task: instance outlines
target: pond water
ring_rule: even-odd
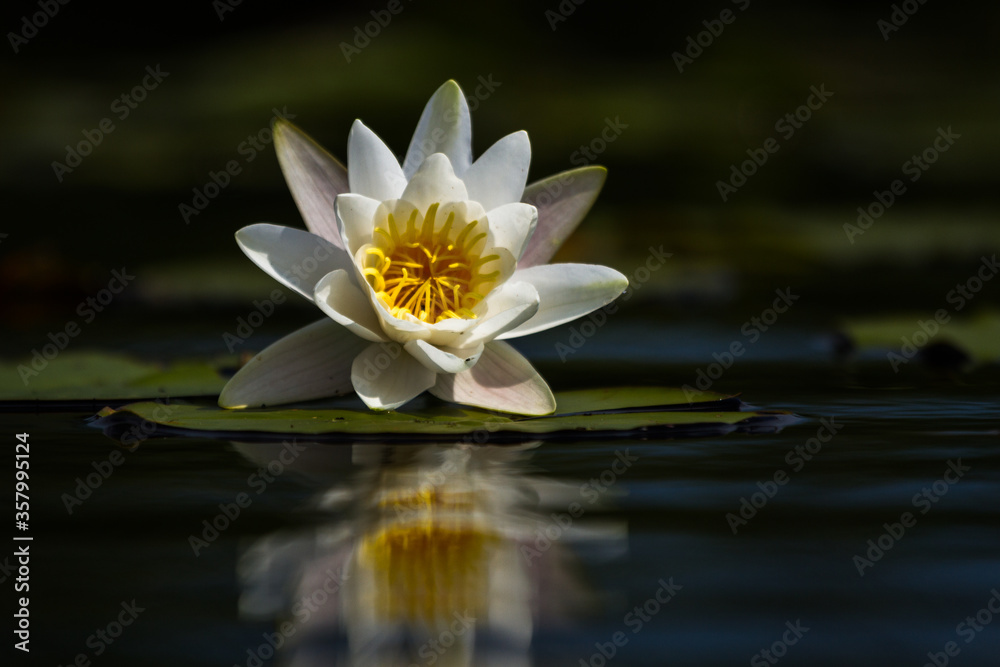
[[[109,3],[13,2],[7,37],[17,58],[5,65],[0,150],[0,440],[11,447],[0,476],[15,488],[16,434],[30,434],[30,530],[19,531],[14,518],[0,555],[0,590],[15,615],[30,593],[29,620],[7,616],[1,636],[27,622],[32,650],[0,665],[261,667],[265,665],[504,666],[818,665],[972,667],[1000,665],[1000,329],[996,155],[1000,156],[997,5],[891,0],[879,4],[750,2],[664,3],[654,13],[608,1],[288,3],[280,8],[241,0],[158,4],[156,21]],[[730,430],[504,443],[266,441],[157,433],[128,448],[89,421],[98,411],[127,401],[29,403],[16,367],[39,349],[130,355],[117,369],[194,359],[211,377],[319,316],[313,304],[286,291],[239,252],[233,232],[256,221],[303,227],[277,158],[270,119],[281,113],[344,161],[355,118],[402,154],[431,92],[454,76],[470,103],[475,157],[512,131],[527,130],[532,154],[528,182],[584,165],[607,165],[608,179],[593,209],[554,260],[610,265],[628,276],[632,290],[604,327],[581,322],[514,341],[555,389],[698,384],[763,409],[794,413],[780,430],[758,424]],[[884,347],[919,338],[938,344],[893,372]],[[82,388],[107,397],[108,387],[80,372]],[[167,78],[153,90],[146,82],[151,69]],[[31,553],[22,576],[16,551]],[[59,374],[46,370],[33,391]]]
[[[713,390],[740,392],[749,405],[792,411],[803,419],[777,432],[737,432],[701,438],[564,439],[515,445],[268,442],[153,436],[129,451],[85,421],[100,405],[83,405],[62,412],[0,412],[7,437],[27,429],[32,441],[31,664],[224,665],[770,665],[994,665],[1000,652],[1000,449],[996,392],[983,393],[983,378],[895,378],[882,356],[844,368],[832,363],[821,334],[802,330],[774,336],[726,371]],[[678,386],[698,377],[690,358],[710,359],[732,335],[723,327],[697,332],[680,327],[636,336],[627,361],[599,348],[563,367],[547,338],[524,348],[557,388],[632,383]]]

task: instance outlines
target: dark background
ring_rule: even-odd
[[[608,264],[630,274],[653,244],[675,254],[667,268],[655,274],[640,303],[672,319],[745,317],[757,311],[776,287],[791,285],[808,293],[792,316],[835,328],[842,317],[904,309],[932,313],[955,281],[965,279],[998,243],[995,157],[1000,147],[996,6],[925,3],[886,41],[877,22],[891,18],[892,4],[721,2],[648,5],[587,1],[553,24],[558,2],[408,2],[348,63],[342,50],[387,2],[329,6],[243,2],[218,16],[222,4],[207,1],[178,6],[68,3],[14,54],[7,37],[0,75],[5,84],[0,110],[0,189],[4,204],[0,261],[3,325],[18,343],[5,356],[25,355],[41,333],[63,322],[81,298],[105,285],[112,269],[125,266],[139,278],[111,308],[106,340],[123,346],[117,316],[164,326],[207,305],[213,314],[245,311],[252,299],[267,296],[274,283],[244,259],[231,238],[236,229],[259,220],[301,226],[269,143],[248,163],[239,146],[270,124],[273,108],[283,109],[335,155],[344,156],[350,122],[360,117],[401,156],[428,95],[452,77],[472,96],[483,77],[500,85],[473,107],[475,154],[508,132],[526,128],[534,145],[531,181],[573,166],[573,154],[600,134],[608,118],[628,125],[595,161],[610,168],[607,184],[598,204],[559,258]],[[843,228],[899,177],[908,189],[869,231],[849,242]],[[724,203],[716,184],[771,136],[781,148]],[[962,137],[914,184],[901,172],[901,165],[949,126]],[[178,210],[233,158],[243,170],[188,224]],[[116,126],[81,164],[58,181],[52,165],[108,116]],[[833,95],[790,139],[775,131],[775,122],[807,101],[812,86],[825,86]],[[680,73],[672,57],[727,8],[736,18]],[[113,101],[140,83],[148,65],[170,73],[123,121],[111,110]],[[40,11],[36,3],[10,3],[0,24],[8,32],[22,30],[22,17]],[[289,318],[305,321],[316,314],[306,302],[287,308]],[[105,334],[89,334],[91,345],[102,345]]]
[[[615,664],[743,664],[800,616],[816,628],[787,664],[917,664],[955,638],[955,624],[984,605],[996,583],[996,359],[1000,357],[997,317],[965,339],[977,370],[941,377],[912,362],[895,375],[884,355],[935,313],[1000,245],[996,159],[1000,152],[1000,7],[928,0],[886,41],[877,24],[894,12],[890,1],[865,3],[715,2],[639,4],[586,0],[553,29],[545,12],[559,12],[560,2],[410,2],[348,63],[341,51],[388,1],[329,6],[244,1],[220,18],[211,0],[178,4],[68,2],[15,53],[7,35],[39,10],[37,1],[4,4],[0,66],[0,388],[21,399],[17,366],[78,316],[77,307],[123,268],[137,277],[73,342],[72,352],[125,352],[145,362],[196,358],[232,370],[238,360],[321,315],[312,304],[292,296],[233,355],[223,336],[277,285],[239,251],[232,233],[254,221],[303,226],[269,144],[248,163],[239,146],[269,125],[274,108],[289,110],[294,122],[343,159],[350,124],[359,117],[402,156],[428,96],[450,77],[473,95],[482,77],[501,84],[472,111],[475,155],[509,132],[526,129],[534,146],[530,181],[574,166],[573,155],[615,119],[629,126],[597,158],[610,172],[599,201],[557,259],[612,265],[632,277],[652,246],[674,254],[565,365],[553,346],[571,339],[566,327],[516,341],[556,390],[592,385],[693,383],[734,342],[748,342],[740,326],[772,305],[775,289],[790,289],[801,298],[711,389],[804,416],[803,422],[778,434],[737,434],[705,439],[545,443],[530,460],[537,473],[574,485],[601,474],[621,445],[643,457],[608,518],[628,522],[627,555],[583,563],[603,615],[564,635],[543,636],[532,650],[543,664],[576,664],[621,627],[622,613],[650,596],[656,579],[675,575],[690,588]],[[247,543],[273,532],[320,521],[302,511],[325,486],[286,476],[205,557],[192,557],[186,536],[241,490],[257,465],[227,441],[179,436],[146,440],[80,510],[69,516],[60,497],[121,447],[85,422],[106,402],[63,406],[5,403],[0,419],[5,434],[31,430],[35,545],[36,653],[66,664],[127,599],[151,609],[97,664],[235,664],[272,624],[239,618],[236,558]],[[960,456],[974,470],[872,571],[860,578],[850,560],[911,506],[910,499]],[[832,415],[846,429],[737,537],[724,519]],[[896,318],[872,336],[884,345],[855,367],[831,364],[852,318]],[[715,184],[775,135],[781,148],[724,203]],[[843,228],[898,178],[907,189],[872,227],[850,242]],[[60,183],[51,166],[108,116],[116,128]],[[234,158],[243,170],[188,224],[178,209]],[[961,136],[917,182],[909,182],[901,166],[949,127]],[[672,58],[726,8],[737,16],[681,73]],[[779,136],[774,123],[804,103],[815,85],[834,93],[790,139]],[[111,105],[143,80],[147,65],[170,73],[123,121]],[[999,619],[953,664],[995,664]],[[989,315],[997,300],[994,280],[955,319]],[[336,461],[344,478],[358,471]]]

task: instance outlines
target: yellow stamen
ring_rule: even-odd
[[[373,230],[372,242],[363,248],[363,274],[389,312],[398,317],[411,316],[431,324],[450,318],[473,319],[477,316],[471,309],[485,298],[481,292],[488,292],[500,274],[499,270],[484,272],[484,266],[500,260],[498,253],[482,256],[472,250],[488,235],[485,231],[474,232],[483,228],[478,220],[466,222],[452,210],[439,229],[435,230],[439,204],[433,203],[422,217],[414,208],[402,226],[392,213]],[[453,225],[461,230],[453,233]]]

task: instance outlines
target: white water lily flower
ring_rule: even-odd
[[[275,342],[247,363],[229,382],[218,399],[222,408],[260,407],[339,395],[354,390],[372,410],[395,409],[426,390],[444,400],[520,414],[549,414],[556,404],[548,385],[523,356],[503,340],[541,331],[576,319],[614,300],[628,287],[626,277],[611,268],[582,264],[545,264],[591,206],[604,181],[604,168],[588,167],[565,172],[525,187],[530,157],[528,137],[524,131],[504,136],[474,162],[471,158],[471,123],[466,99],[454,80],[438,89],[425,107],[402,165],[383,142],[358,120],[348,136],[348,169],[287,121],[277,120],[273,134],[280,164],[309,231],[258,223],[237,231],[237,242],[251,259],[280,282],[312,300],[328,317]]]

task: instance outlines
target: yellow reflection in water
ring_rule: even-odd
[[[371,606],[384,621],[420,621],[431,627],[450,620],[456,610],[478,617],[487,610],[488,569],[491,553],[501,542],[501,535],[466,515],[473,507],[471,493],[450,494],[439,490],[426,490],[398,498],[399,505],[415,511],[417,518],[394,521],[366,534],[362,539],[358,551],[358,568],[371,570],[372,584],[361,593],[362,602]]]

